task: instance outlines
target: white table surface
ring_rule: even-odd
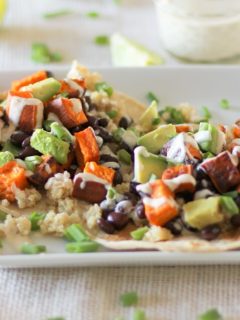
[[[149,320],[195,320],[198,313],[215,306],[230,320],[240,319],[239,287],[240,283],[240,270],[238,266],[212,266],[210,267],[148,267],[52,269],[32,269],[26,270],[0,269],[0,320],[43,320],[55,316],[63,316],[67,320],[112,320],[118,315],[125,315],[125,320],[130,319],[132,309],[123,309],[120,305],[118,299],[120,294],[131,289],[139,293],[140,299],[139,307],[145,309]],[[30,55],[31,44],[36,41],[47,43],[51,49],[61,52],[65,59],[60,65],[70,63],[72,59],[77,58],[81,63],[91,66],[111,66],[109,47],[99,47],[94,44],[93,39],[98,34],[110,34],[115,31],[119,31],[140,42],[164,56],[168,64],[175,64],[179,63],[162,49],[158,37],[154,9],[151,0],[133,0],[125,1],[123,6],[114,6],[110,0],[9,0],[9,7],[4,26],[0,31],[0,70],[38,68],[42,67],[31,62]],[[58,8],[69,8],[75,10],[75,14],[47,21],[42,18],[42,13],[53,10]],[[101,18],[94,20],[85,17],[84,14],[91,10],[101,12]]]

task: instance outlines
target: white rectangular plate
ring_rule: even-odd
[[[195,106],[200,111],[202,106],[207,106],[212,113],[214,121],[227,124],[234,122],[240,118],[240,67],[234,66],[216,66],[212,67],[208,66],[193,66],[188,67],[135,68],[126,68],[118,69],[106,68],[95,70],[102,74],[105,80],[111,84],[114,88],[140,100],[146,102],[145,97],[147,92],[152,91],[159,97],[161,106],[174,105],[184,102],[188,102]],[[207,264],[236,264],[240,263],[240,252],[212,253],[176,253],[148,252],[103,252],[80,254],[68,254],[64,252],[65,242],[63,239],[54,239],[49,237],[41,238],[36,235],[32,241],[47,245],[48,253],[34,256],[21,255],[16,253],[17,246],[16,242],[8,243],[4,246],[3,253],[0,257],[0,266],[5,267],[49,267],[72,266],[106,266],[113,265],[117,266],[128,265],[150,265]],[[30,74],[33,70],[25,71],[12,71],[0,73],[0,90],[8,89],[11,81],[15,79],[19,79],[25,75]],[[224,98],[228,99],[231,106],[229,110],[222,110],[219,106],[219,101]],[[61,78],[65,76],[66,70],[60,69],[52,70],[55,76]]]

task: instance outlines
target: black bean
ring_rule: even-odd
[[[113,155],[105,154],[101,154],[100,157],[100,162],[104,163],[105,162],[117,162],[117,163],[119,162],[117,158],[118,157],[111,156]]]
[[[141,202],[135,207],[135,212],[139,219],[146,219],[144,204]]]
[[[177,197],[184,198],[182,199],[186,202],[189,202],[193,200],[193,193],[187,192],[188,191],[184,192],[181,192],[177,194],[179,196]]]
[[[110,213],[107,218],[107,221],[114,226],[117,230],[121,230],[122,229],[127,225],[129,221],[129,217],[125,214],[113,211],[113,212]]]
[[[122,149],[123,149],[130,153],[132,152],[132,148],[126,143],[123,141],[122,141],[119,146],[121,150]]]
[[[178,219],[171,220],[163,226],[170,230],[173,235],[177,236],[181,234],[182,232],[183,226],[180,219],[176,218]]]
[[[238,207],[240,207],[240,195],[239,195],[234,199]]]
[[[208,176],[205,171],[200,167],[202,166],[197,166],[196,171],[196,178],[197,180],[206,179]]]
[[[30,145],[31,136],[30,138],[30,136],[25,139],[24,140],[22,143],[22,147],[24,148]]]
[[[24,132],[20,131],[16,131],[11,135],[10,140],[13,144],[20,146],[23,142],[25,139],[29,137],[29,135]]]
[[[45,72],[46,72],[48,79],[50,77],[54,77],[53,73],[50,71],[46,70]]]
[[[70,132],[73,134],[82,130],[83,130],[83,128],[80,124],[79,126],[74,127],[70,129]]]
[[[240,214],[236,214],[238,215],[234,215],[232,216],[230,222],[231,220],[231,223],[234,227],[239,228],[240,226]]]
[[[109,234],[113,234],[115,232],[115,228],[114,227],[112,223],[111,225],[111,223],[107,221],[102,218],[99,218],[97,222],[100,229],[106,233]]]
[[[134,194],[130,192],[126,192],[125,191],[124,196],[127,200],[129,200],[135,205],[137,202],[139,198],[138,195]]]
[[[36,150],[31,147],[32,146],[29,146],[25,147],[21,153],[20,153],[18,157],[21,159],[25,159],[25,158],[30,156],[39,155],[40,153]]]
[[[106,208],[108,209],[102,209],[102,217],[105,219],[107,219],[108,215],[113,211],[113,207],[112,209]]]
[[[102,127],[107,127],[107,126],[109,122],[107,118],[101,118],[97,120],[97,124]]]
[[[98,119],[96,117],[92,116],[87,116],[88,120],[88,125],[89,125],[94,128],[98,128]]]
[[[92,102],[90,96],[85,95],[84,98],[88,105],[89,106],[88,111],[92,111],[92,110],[96,109],[96,107]]]
[[[129,191],[134,194],[138,195],[138,193],[136,189],[137,185],[139,185],[139,183],[134,181],[132,181],[131,180],[130,185]]]
[[[3,114],[1,118],[5,124],[5,125],[9,125],[9,119],[5,110],[4,109]]]
[[[103,139],[105,143],[108,142],[114,142],[114,140],[112,135],[108,133],[108,131],[101,127],[98,127],[97,129],[96,127],[95,134],[99,136]]]
[[[120,127],[124,129],[127,129],[129,125],[129,122],[127,118],[126,117],[122,117],[119,122],[118,124],[119,126]]]
[[[209,241],[213,240],[217,238],[221,232],[221,230],[219,226],[217,225],[210,225],[206,227],[201,230],[200,234],[201,238],[203,238],[205,240]]]
[[[117,169],[114,177],[113,184],[114,186],[122,183],[123,181],[122,175],[120,171],[118,170]]]

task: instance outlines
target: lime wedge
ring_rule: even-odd
[[[112,62],[114,66],[142,66],[159,65],[164,63],[163,58],[151,51],[146,48],[140,44],[133,41],[118,33],[116,33],[111,36],[111,50]]]
[[[0,22],[2,22],[4,18],[6,10],[7,5],[7,1],[5,0],[0,0]]]

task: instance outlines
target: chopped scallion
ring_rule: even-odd
[[[198,320],[223,320],[223,318],[220,313],[219,313],[217,309],[211,309],[207,311],[199,316],[198,315]]]
[[[220,102],[220,107],[223,109],[229,109],[230,108],[230,104],[228,100],[226,99],[222,99]]]
[[[239,194],[237,191],[229,191],[231,192],[223,193],[223,196],[225,196],[233,198],[237,198]]]
[[[112,187],[109,187],[107,193],[106,198],[109,199],[114,199],[115,195],[117,194],[116,190]]]
[[[64,234],[67,239],[67,240],[72,241],[76,241],[80,242],[82,241],[86,241],[90,240],[88,236],[81,226],[78,224],[73,224],[71,225],[65,229]]]
[[[135,230],[130,233],[131,237],[135,240],[142,240],[145,234],[149,229],[146,225],[145,227],[142,227]]]
[[[41,253],[46,252],[46,246],[42,245],[36,245],[28,243],[24,243],[23,245],[22,243],[21,249],[20,247],[21,253],[28,254],[37,254]]]
[[[132,164],[131,163],[131,155],[124,149],[122,149],[118,151],[117,154],[118,157],[120,161],[128,165]]]
[[[239,214],[239,209],[237,205],[233,199],[232,197],[226,196],[222,196],[221,199],[221,204],[222,208],[224,211],[225,212],[231,216],[237,214]]]
[[[70,253],[81,253],[94,252],[98,250],[99,246],[99,244],[93,241],[89,240],[88,241],[76,242],[71,242],[66,244],[66,251]]]
[[[29,220],[31,223],[31,229],[32,231],[36,231],[40,229],[39,223],[45,218],[46,214],[35,212],[34,212],[29,216]]]
[[[61,9],[61,10],[49,12],[43,14],[43,17],[46,19],[50,19],[59,17],[68,15],[73,13],[73,11],[66,9]]]
[[[97,45],[104,46],[109,45],[110,41],[108,36],[104,35],[99,35],[98,37],[97,35],[94,39],[94,41]]]
[[[152,121],[152,125],[154,126],[160,124],[161,120],[158,116],[156,119],[155,117]]]
[[[203,106],[202,109],[204,118],[207,120],[211,119],[212,115],[208,108],[209,107]]]
[[[127,292],[125,293],[120,296],[120,300],[121,304],[125,307],[130,307],[128,306],[136,305],[138,302],[138,296],[136,292]]]
[[[107,111],[106,114],[107,114],[109,118],[113,119],[116,118],[116,117],[118,113],[116,110],[109,110],[111,111]]]
[[[155,102],[159,103],[159,100],[153,92],[148,92],[146,96],[147,99],[149,103],[152,103],[153,101],[157,101]]]
[[[120,128],[116,129],[116,130],[112,132],[113,136],[113,138],[114,138],[116,142],[120,142],[122,139],[122,137],[125,131],[123,128]]]
[[[95,90],[101,92],[99,91],[103,91],[106,92],[109,97],[112,96],[113,92],[113,88],[110,86],[105,82],[99,82],[95,84]]]
[[[86,17],[94,19],[99,18],[100,14],[98,12],[94,11],[91,11],[86,13]]]
[[[62,56],[57,52],[51,52],[46,44],[42,43],[33,43],[32,46],[31,53],[31,57],[33,61],[39,63],[43,63],[58,62],[62,60]]]

